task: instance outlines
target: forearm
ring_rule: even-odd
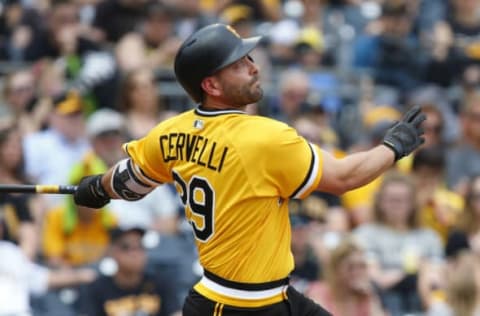
[[[357,188],[367,184],[379,176],[391,167],[394,162],[394,153],[388,146],[380,145],[367,151],[352,154],[344,158],[341,162],[342,166],[339,171],[341,177],[346,184],[346,190],[349,190]]]
[[[102,184],[102,186],[110,197],[110,198],[114,199],[118,199],[119,198],[117,194],[115,194],[111,185],[112,181],[112,177],[114,172],[115,165],[106,172],[103,174],[101,182]]]
[[[37,236],[38,232],[34,223],[25,223],[20,225],[19,234],[20,246],[29,259],[34,259],[37,252]]]
[[[337,159],[326,152],[323,153],[323,170],[322,179],[317,189],[339,195],[351,190],[362,186],[372,181],[393,165],[394,161],[394,153],[388,146],[380,145],[367,151],[355,153],[341,159]]]
[[[92,282],[95,279],[96,275],[95,271],[91,269],[80,269],[76,270],[70,269],[60,269],[56,270],[50,270],[48,281],[49,288],[55,288],[71,286]]]

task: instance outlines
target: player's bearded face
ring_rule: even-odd
[[[263,90],[261,87],[258,75],[254,75],[247,83],[241,82],[235,82],[234,80],[228,81],[224,81],[222,85],[223,87],[223,93],[226,99],[230,101],[232,105],[237,105],[242,106],[257,102],[263,97]]]

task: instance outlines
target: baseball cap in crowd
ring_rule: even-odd
[[[324,46],[324,41],[322,33],[317,30],[317,28],[311,27],[305,27],[299,31],[298,37],[296,41],[295,48],[301,52],[307,49],[311,49],[319,53],[323,52]]]
[[[220,14],[220,17],[225,23],[230,25],[247,21],[253,21],[253,12],[252,8],[246,5],[240,4],[235,4],[226,7]]]
[[[87,121],[86,128],[87,136],[91,138],[95,137],[112,132],[124,133],[125,127],[125,120],[124,116],[120,113],[114,110],[110,109],[101,109],[96,111],[89,117]]]
[[[84,111],[84,103],[81,96],[78,92],[72,90],[58,96],[53,100],[55,113],[62,115],[69,115],[81,113]]]
[[[110,240],[112,244],[116,242],[123,236],[128,233],[132,232],[136,232],[141,235],[142,238],[145,235],[146,231],[146,229],[139,225],[127,225],[123,224],[125,225],[120,225],[111,229],[110,232]]]
[[[401,119],[401,114],[398,110],[391,106],[385,105],[377,106],[367,110],[363,117],[363,123],[367,128],[371,128],[379,123],[383,121],[388,121],[393,122]]]

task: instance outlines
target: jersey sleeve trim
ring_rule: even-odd
[[[301,185],[294,192],[291,196],[291,198],[298,199],[303,197],[315,189],[318,185],[320,178],[319,173],[320,165],[321,165],[320,161],[320,157],[318,153],[313,146],[309,143],[310,148],[312,155],[312,157],[309,169],[305,178]]]
[[[147,185],[154,186],[159,185],[164,183],[152,178],[145,174],[145,173],[138,165],[134,160],[130,153],[129,152],[128,148],[128,144],[125,144],[124,147],[125,151],[129,157],[132,163],[131,167],[132,167],[131,171],[133,171],[134,175],[140,180],[146,183]]]

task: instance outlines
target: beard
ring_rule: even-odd
[[[263,96],[263,90],[260,85],[258,77],[254,77],[251,81],[246,84],[240,86],[236,85],[226,84],[224,85],[224,89],[225,98],[230,102],[232,106],[240,107],[245,106],[249,104],[255,103],[260,100]]]

